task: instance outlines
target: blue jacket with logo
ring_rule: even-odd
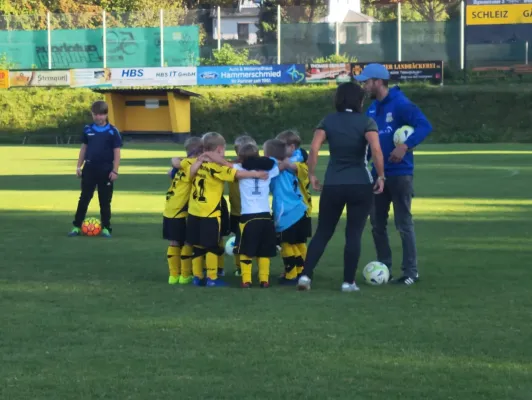
[[[386,176],[398,176],[413,175],[414,165],[414,156],[412,150],[424,140],[432,132],[432,126],[420,109],[405,96],[398,86],[389,89],[389,94],[381,101],[376,100],[371,104],[366,113],[370,117],[376,121],[379,131],[380,144],[383,152]],[[405,143],[408,146],[409,150],[400,163],[393,163],[388,160],[392,151],[395,147],[393,140],[394,132],[399,128],[405,125],[413,126],[414,131],[410,136]],[[375,167],[372,174],[376,175]]]

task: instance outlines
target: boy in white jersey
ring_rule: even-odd
[[[269,287],[270,258],[276,256],[276,233],[273,218],[272,220],[269,198],[270,188],[270,180],[279,174],[278,166],[274,166],[268,173],[268,180],[252,179],[241,179],[239,185],[241,206],[240,229],[240,242],[238,250],[243,288],[250,288],[252,281],[252,263],[253,257],[257,259],[260,287],[265,288]],[[250,158],[259,156],[258,146],[252,144],[246,144],[239,149],[238,158],[243,163]],[[234,164],[233,168],[239,170],[243,169],[241,164]]]

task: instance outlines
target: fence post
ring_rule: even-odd
[[[161,67],[164,67],[164,10],[160,8],[160,49]]]
[[[461,70],[464,70],[465,66],[465,4],[463,0],[461,1],[460,10],[460,66]]]
[[[528,60],[529,56],[528,57],[529,49],[529,44],[528,39],[525,43],[525,64],[528,65],[529,63],[529,58]]]
[[[220,50],[221,48],[221,10],[219,5],[217,8],[217,49]]]
[[[102,18],[103,26],[102,25],[103,33],[103,68],[107,68],[107,37],[106,32],[107,28],[106,17],[106,12],[107,11],[103,10]]]
[[[51,70],[52,68],[52,54],[51,33],[51,17],[50,12],[47,12],[47,39],[48,59],[48,69]]]
[[[401,6],[401,2],[398,2],[397,5],[397,54],[398,62],[402,62],[402,23]]]
[[[338,21],[335,24],[335,52],[338,57],[339,55],[339,25],[340,25]]]
[[[277,64],[281,64],[281,7],[279,4],[277,7]]]

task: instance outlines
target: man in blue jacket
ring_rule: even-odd
[[[378,260],[388,266],[391,273],[392,263],[392,255],[387,232],[387,223],[390,206],[393,203],[395,225],[401,236],[403,254],[402,265],[403,276],[391,282],[406,285],[412,285],[418,281],[417,257],[415,233],[411,210],[411,202],[414,194],[413,185],[414,160],[413,149],[421,143],[432,131],[432,127],[422,112],[403,93],[398,86],[387,88],[390,77],[389,71],[382,64],[368,64],[359,75],[355,76],[356,80],[362,83],[367,94],[374,100],[367,111],[367,115],[376,121],[379,131],[379,137],[385,163],[386,184],[383,193],[375,196],[374,205],[371,217],[372,231]],[[408,138],[404,144],[394,145],[393,138],[394,132],[403,125],[413,126],[414,131]]]

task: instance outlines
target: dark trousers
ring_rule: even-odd
[[[387,178],[383,193],[375,196],[374,201],[374,206],[371,213],[372,232],[378,260],[388,266],[391,272],[392,264],[392,252],[390,247],[387,229],[387,223],[391,204],[393,204],[395,226],[401,236],[403,256],[402,261],[402,270],[404,275],[413,278],[418,276],[417,265],[416,242],[413,221],[411,211],[411,205],[413,194],[413,176],[391,176]]]
[[[77,209],[73,223],[73,226],[80,227],[86,215],[88,207],[97,186],[100,209],[101,225],[111,231],[110,221],[111,219],[111,204],[113,192],[113,183],[109,179],[109,175],[111,171],[112,167],[108,168],[103,167],[85,166],[82,171],[81,186],[81,194],[79,200]]]
[[[334,232],[345,206],[347,209],[347,218],[345,232],[344,265],[344,282],[353,284],[361,251],[361,240],[363,231],[371,209],[373,198],[373,189],[371,184],[354,184],[352,185],[324,185],[320,200],[317,230],[309,243],[303,274],[311,278],[314,270]]]

